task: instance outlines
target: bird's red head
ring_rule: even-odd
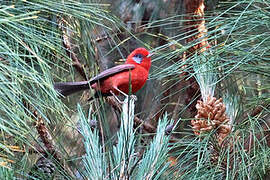
[[[131,64],[138,65],[144,68],[148,71],[150,70],[151,64],[151,60],[150,53],[144,48],[138,48],[136,49],[127,57],[126,64]]]

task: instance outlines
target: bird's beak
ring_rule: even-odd
[[[151,56],[155,54],[153,53],[149,53],[151,54],[147,55],[147,58],[151,57]]]

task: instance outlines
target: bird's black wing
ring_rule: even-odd
[[[124,65],[119,65],[108,69],[102,72],[88,81],[72,82],[65,82],[55,83],[54,85],[54,89],[64,96],[67,96],[76,92],[83,90],[89,89],[91,85],[98,81],[106,78],[117,73],[130,70],[135,68],[135,65],[131,64],[122,64]]]
[[[121,64],[123,65],[119,65],[108,69],[100,73],[96,76],[91,79],[90,80],[90,84],[92,84],[102,79],[104,79],[110,76],[118,73],[121,72],[133,69],[135,68],[135,65],[131,64]]]

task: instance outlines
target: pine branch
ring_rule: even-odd
[[[135,116],[134,118],[134,122],[137,128],[138,127],[143,127],[144,130],[149,133],[154,133],[156,132],[156,128],[150,124],[142,120]],[[107,100],[108,103],[117,111],[121,113],[122,111],[122,107],[118,101],[114,98],[112,97],[108,97]]]
[[[150,179],[154,177],[160,177],[168,166],[167,160],[168,156],[169,148],[168,146],[170,137],[166,135],[167,120],[166,116],[162,119],[159,122],[156,135],[148,148],[138,148],[136,147],[138,140],[133,127],[134,121],[134,99],[126,98],[122,107],[122,113],[120,130],[117,134],[117,144],[112,147],[112,153],[104,152],[103,153],[101,144],[99,144],[99,138],[96,130],[91,130],[91,129],[86,119],[82,113],[80,106],[78,108],[81,115],[82,130],[81,132],[84,137],[85,141],[86,154],[84,162],[87,174],[87,177],[105,178],[106,179],[110,178],[115,179]],[[108,154],[108,158],[104,157]]]
[[[24,106],[27,114],[31,113],[30,115],[35,122],[35,127],[44,146],[44,149],[38,146],[38,148],[33,150],[36,152],[41,153],[42,156],[40,158],[36,163],[34,166],[37,166],[32,169],[32,170],[29,175],[31,177],[33,172],[37,170],[36,168],[37,168],[42,172],[43,172],[49,176],[51,176],[55,173],[56,165],[52,162],[51,157],[64,168],[65,172],[70,174],[71,176],[72,172],[71,170],[65,163],[64,165],[63,159],[64,159],[60,154],[55,144],[56,144],[53,140],[51,134],[46,126],[43,118],[39,115],[38,111],[33,109],[33,108],[30,104],[25,101],[23,101]],[[49,172],[47,172],[47,164],[44,162],[50,162],[50,164],[52,164]],[[41,162],[42,166],[39,165]],[[41,169],[44,168],[46,169]]]
[[[62,32],[63,44],[65,48],[67,55],[71,58],[73,62],[73,66],[86,81],[87,79],[83,66],[77,56],[75,52],[74,51],[74,45],[72,45],[71,41],[72,35],[68,27],[67,28],[67,23],[63,17],[58,17],[58,26],[59,28]]]
[[[186,59],[191,57],[197,53],[199,54],[205,51],[210,47],[208,43],[206,35],[207,35],[207,30],[205,25],[204,14],[204,10],[205,6],[204,4],[204,0],[193,0],[195,1],[184,0],[185,9],[186,11],[185,20],[186,20],[184,24],[186,28],[185,29],[187,33],[186,36],[189,37],[185,40],[188,46],[192,42],[196,43],[195,45],[191,45],[191,46],[184,54],[183,61],[186,61]],[[190,104],[189,109],[193,115],[196,111],[196,107],[195,109],[196,102],[200,97],[200,91],[199,86],[196,81],[194,77],[188,77],[193,72],[192,69],[190,73],[186,72],[185,71],[184,76],[189,78],[185,80],[189,82],[189,86],[187,89],[187,99],[185,100],[186,104]],[[190,101],[195,100],[192,102]]]

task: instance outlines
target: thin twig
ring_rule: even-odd
[[[65,48],[67,55],[71,58],[73,62],[73,66],[86,81],[87,79],[83,66],[78,58],[76,54],[73,50],[74,48],[71,42],[71,34],[67,27],[66,28],[66,23],[64,19],[63,18],[59,18],[58,22],[58,26],[62,32],[63,40],[63,45]]]
[[[255,117],[261,113],[264,109],[268,109],[270,108],[270,104],[268,103],[262,103],[264,104],[260,104],[256,107],[250,112],[250,110],[249,110],[246,112],[245,113],[241,119],[245,119],[249,117]],[[238,122],[241,120],[239,119],[237,122]]]

